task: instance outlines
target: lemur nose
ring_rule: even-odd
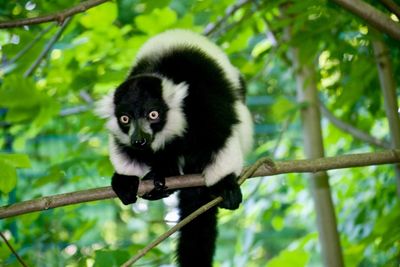
[[[136,147],[141,147],[146,145],[147,141],[146,139],[138,139],[133,141],[133,145],[138,146]]]

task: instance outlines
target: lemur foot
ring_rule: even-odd
[[[151,191],[147,193],[142,196],[141,197],[148,200],[156,200],[161,199],[167,197],[173,193],[173,190],[166,190],[169,188],[165,186],[165,177],[161,176],[154,172],[150,171],[148,174],[147,173],[143,179],[144,180],[153,180],[154,187]]]
[[[111,185],[113,190],[124,205],[135,203],[137,199],[137,194],[139,183],[139,177],[135,176],[131,176],[123,175],[116,173],[114,173],[112,179]]]
[[[216,196],[220,196],[224,199],[219,205],[219,207],[231,210],[237,209],[242,201],[242,195],[239,184],[237,182],[237,176],[233,173],[228,175],[216,184],[210,187],[211,193]]]

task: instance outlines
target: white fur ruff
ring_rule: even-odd
[[[118,139],[121,143],[126,145],[130,145],[130,140],[129,136],[122,132],[118,124],[117,119],[114,114],[115,106],[114,101],[113,103],[114,97],[114,92],[111,92],[95,103],[95,113],[101,118],[107,119],[106,123],[106,127],[113,136]]]
[[[118,174],[125,175],[142,177],[150,171],[150,167],[145,164],[137,162],[128,158],[125,154],[120,151],[116,144],[113,136],[109,136],[109,150],[110,160],[115,170]]]
[[[161,131],[156,134],[151,146],[154,151],[164,148],[165,144],[169,141],[179,136],[183,136],[185,132],[187,125],[186,119],[182,109],[183,101],[187,95],[188,91],[188,86],[186,83],[174,84],[170,79],[162,78],[162,88],[163,98],[169,109],[167,115],[166,123]]]
[[[113,100],[114,102],[114,91],[113,91],[103,97],[98,101],[95,104],[95,114],[101,118],[106,119],[110,118],[115,115],[114,114],[115,106]]]

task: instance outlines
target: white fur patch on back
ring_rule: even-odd
[[[183,82],[179,84],[174,84],[170,79],[162,78],[162,94],[163,98],[169,109],[167,113],[166,119],[166,123],[161,131],[155,134],[155,137],[151,145],[153,152],[163,148],[167,142],[178,136],[182,136],[185,132],[187,126],[187,122],[184,113],[182,109],[184,99],[187,95],[188,91],[188,85]]]
[[[215,44],[203,36],[188,30],[178,29],[169,30],[155,36],[147,41],[138,52],[136,57],[137,61],[144,57],[148,57],[157,58],[161,55],[175,48],[184,46],[197,48],[216,61],[225,73],[227,78],[236,88],[240,88],[240,74],[237,68],[232,65],[224,52]]]
[[[130,159],[125,153],[121,152],[116,144],[113,136],[109,136],[109,154],[110,160],[115,170],[118,174],[142,177],[150,171],[150,167],[145,164],[136,162],[136,161]]]
[[[235,135],[229,138],[222,149],[215,154],[213,162],[206,167],[203,172],[205,179],[206,186],[211,186],[215,184],[227,175],[231,173],[236,173],[234,174],[239,175],[242,169],[244,160],[240,145],[240,142],[237,135],[235,131]]]
[[[237,127],[239,137],[241,148],[243,155],[246,155],[251,152],[251,151],[253,147],[253,137],[254,133],[253,122],[251,114],[247,107],[241,102],[237,101],[235,105],[236,114],[237,114],[240,122],[238,126]]]
[[[211,186],[215,184],[223,178],[231,173],[235,173],[236,175],[240,175],[244,164],[244,159],[247,153],[249,153],[253,144],[253,126],[250,112],[244,104],[238,101],[235,104],[235,110],[238,116],[240,123],[234,126],[231,137],[226,142],[223,148],[216,153],[212,162],[204,169],[203,174],[205,178],[206,186]]]

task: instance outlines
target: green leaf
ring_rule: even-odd
[[[279,216],[274,216],[274,217],[271,222],[271,223],[273,227],[276,231],[281,231],[283,229],[284,225],[284,221],[283,217]]]
[[[167,6],[171,1],[169,0],[158,0],[156,1],[146,1],[147,10],[149,11],[157,8],[162,8]]]
[[[271,108],[272,110],[273,117],[277,120],[281,120],[285,118],[288,113],[289,112],[293,110],[296,106],[293,102],[289,101],[287,98],[283,97],[279,97],[274,103]]]
[[[117,16],[117,8],[115,3],[108,2],[89,10],[81,17],[80,22],[83,25],[88,28],[93,28],[105,30],[113,23]]]
[[[255,46],[252,52],[252,56],[256,58],[257,57],[264,54],[269,50],[271,49],[272,45],[270,41],[266,39],[261,42],[260,42],[256,45]]]
[[[140,30],[151,35],[155,34],[167,29],[173,25],[177,20],[177,14],[172,10],[168,8],[159,9],[154,9],[152,13],[138,16],[135,20],[135,22],[139,30]]]
[[[7,122],[13,123],[26,122],[27,120],[31,120],[38,112],[39,106],[32,108],[22,108],[24,107],[18,108],[12,108],[8,109],[7,113],[5,118]]]
[[[296,266],[297,267],[305,266],[308,262],[310,257],[309,253],[305,252],[304,250],[298,249],[296,250],[291,250],[293,251],[286,250],[282,251],[277,257],[275,257],[268,262],[266,266],[269,267]]]
[[[11,108],[23,108],[25,109],[37,106],[40,99],[37,94],[35,85],[31,79],[23,79],[18,75],[10,75],[5,77],[2,85],[0,88],[0,107]]]
[[[114,251],[110,250],[100,250],[95,252],[95,265],[99,267],[104,267],[119,266],[129,259],[129,253],[125,251],[117,250]]]
[[[0,156],[0,160],[16,168],[27,168],[31,167],[31,164],[29,158],[26,154],[5,154],[1,153]]]
[[[12,191],[16,185],[17,180],[17,176],[16,169],[13,165],[4,160],[0,159],[0,191],[1,191],[7,194],[8,193]]]

